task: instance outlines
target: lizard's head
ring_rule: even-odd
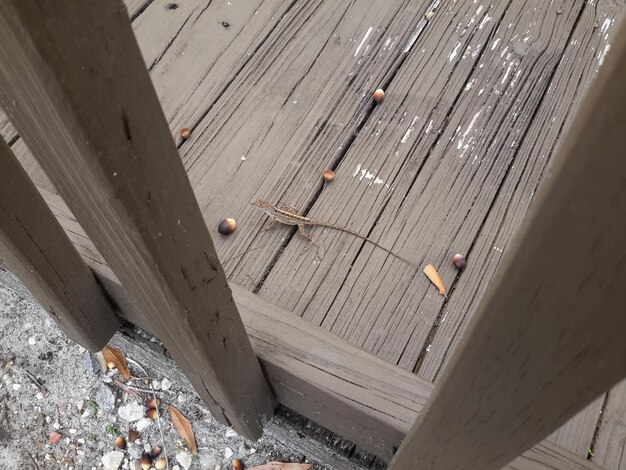
[[[261,210],[270,214],[273,212],[274,207],[269,203],[263,200],[257,200],[250,203],[252,206],[256,207]]]

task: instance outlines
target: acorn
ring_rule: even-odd
[[[144,470],[148,470],[151,468],[152,464],[152,458],[149,454],[145,453],[144,452],[141,458],[141,468]]]
[[[453,258],[453,263],[459,270],[463,271],[466,267],[467,263],[465,257],[461,254],[455,254]]]
[[[158,408],[158,407],[160,404],[160,400],[156,398],[151,398],[146,404],[147,407],[150,408]]]
[[[164,457],[160,457],[155,463],[154,465],[157,470],[162,470],[166,468],[167,466],[167,459]]]
[[[185,127],[186,128],[182,128],[179,133],[181,138],[185,139],[185,140],[189,138],[191,134],[191,133],[190,129]]]
[[[120,449],[122,450],[126,449],[127,445],[126,439],[123,438],[125,437],[118,436],[115,441],[115,445]]]
[[[139,437],[139,433],[135,430],[131,429],[128,433],[128,441],[133,442],[135,442]]]
[[[384,90],[379,88],[373,94],[373,98],[376,103],[382,103],[384,99],[385,95]]]
[[[162,448],[158,446],[156,446],[152,448],[151,453],[152,457],[154,458],[158,457],[161,453],[162,452]]]
[[[234,459],[231,463],[233,470],[243,470],[244,467],[242,462],[238,459]]]
[[[234,232],[236,227],[236,221],[231,218],[227,218],[223,220],[218,224],[218,232],[223,235],[228,235]]]
[[[146,416],[147,417],[153,420],[156,420],[160,415],[159,416],[159,411],[155,408],[151,408],[147,410],[145,414]]]
[[[147,454],[143,454],[141,459],[140,461],[141,469],[144,470],[150,470],[151,467],[152,469],[152,461],[151,457]]]
[[[335,173],[333,170],[329,169],[325,169],[322,175],[324,180],[327,182],[333,181],[335,177]]]

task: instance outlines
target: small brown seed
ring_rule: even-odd
[[[162,448],[158,446],[156,446],[152,448],[151,453],[152,457],[154,458],[158,457],[161,453],[162,452]]]
[[[135,430],[130,429],[128,433],[128,441],[133,442],[135,442],[139,437],[139,433]]]
[[[463,271],[466,267],[467,263],[465,257],[461,254],[455,254],[453,258],[453,263],[459,270]]]
[[[115,441],[115,444],[118,448],[123,450],[126,449],[127,445],[126,441],[123,437],[119,436],[121,437],[117,437]]]
[[[236,222],[234,219],[230,218],[226,218],[219,223],[218,228],[218,232],[223,235],[228,235],[234,232],[236,227]]]
[[[376,103],[382,103],[384,99],[385,95],[385,93],[383,89],[377,89],[373,94],[373,98]]]
[[[141,458],[141,468],[144,470],[149,470],[152,465],[152,459],[150,455],[146,453],[144,453]]]
[[[243,470],[244,467],[242,462],[238,459],[234,459],[232,462],[232,466],[233,470]]]
[[[160,416],[159,413],[158,409],[154,408],[151,408],[146,411],[146,417],[151,418],[149,419],[155,420]]]
[[[146,404],[147,407],[150,408],[158,408],[158,407],[160,404],[160,400],[156,398],[151,398]]]
[[[156,461],[155,465],[154,465],[157,470],[162,470],[166,468],[167,466],[167,460],[165,457],[161,457]]]
[[[329,169],[325,169],[323,172],[323,179],[328,182],[333,181],[335,177],[335,173],[333,170]]]
[[[180,134],[181,138],[186,139],[188,139],[189,138],[191,134],[191,130],[188,128],[183,128],[180,130]]]

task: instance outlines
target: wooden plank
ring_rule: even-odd
[[[626,161],[622,158],[626,121],[622,106],[626,99],[626,25],[622,24],[600,70],[555,158],[522,229],[470,325],[467,332],[439,381],[427,408],[405,439],[394,459],[391,469],[430,468],[498,468],[538,442],[604,391],[626,376],[626,344],[617,332],[626,330],[626,318],[623,314],[626,248],[622,244],[626,221],[613,216],[626,210]]]
[[[4,2],[1,7],[0,34],[6,47],[0,51],[0,101],[57,189],[137,304],[184,370],[216,418],[227,423],[249,438],[258,437],[275,404],[246,334],[184,170],[180,162],[121,1],[90,5],[67,1],[48,6],[25,2]],[[67,25],[66,17],[81,19]],[[74,48],[79,39],[84,47]]]
[[[613,24],[624,10],[624,2],[599,1],[592,5],[586,3],[548,89],[528,131],[517,151],[512,165],[499,190],[499,194],[493,205],[475,242],[466,253],[469,260],[467,269],[455,280],[449,301],[442,309],[428,341],[414,370],[428,380],[435,381],[444,363],[455,348],[469,320],[473,315],[481,298],[496,272],[503,254],[507,251],[513,235],[518,229],[550,160],[561,140],[564,130],[568,127],[586,89],[594,77],[603,52],[612,39]],[[602,403],[600,398],[548,438],[581,456],[586,456],[595,430]]]
[[[17,132],[14,127],[10,122],[8,118],[2,110],[0,110],[0,135],[6,142],[12,143],[17,137]],[[152,0],[123,0],[126,6],[130,17],[133,19],[138,16],[139,16]],[[163,34],[163,28],[156,30],[158,33]],[[161,41],[157,42],[161,44]]]
[[[626,380],[621,382],[609,392],[599,425],[597,436],[593,450],[592,461],[610,470],[622,470],[626,469]]]
[[[538,0],[531,2],[442,2],[423,37],[418,38],[409,56],[387,90],[385,102],[376,108],[336,170],[338,176],[318,197],[309,213],[312,218],[328,220],[360,232],[418,264],[434,263],[448,287],[458,273],[451,262],[453,254],[466,252],[473,242],[509,168],[513,163],[516,147],[530,123],[584,4],[571,1],[562,6]],[[413,368],[444,302],[421,271],[350,235],[319,229],[312,233],[325,247],[322,261],[300,254],[306,240],[297,237],[288,245],[259,290],[260,295],[403,367]],[[262,233],[258,244],[271,237]],[[259,250],[249,254],[258,258]],[[252,268],[251,263],[245,266],[248,273]]]
[[[34,186],[6,143],[0,139],[0,159],[2,170],[0,189],[0,256],[8,268],[17,275],[49,313],[65,334],[75,342],[94,352],[102,349],[120,325],[120,321],[97,284],[95,279]]]
[[[251,301],[251,293],[234,286],[233,296],[241,312],[256,352],[264,367],[275,370],[269,377],[272,386],[282,390],[282,398],[294,404],[294,411],[311,418],[329,423],[329,430],[338,431],[337,427],[349,430],[342,437],[356,441],[371,442],[372,450],[382,448],[376,441],[389,442],[387,433],[392,426],[394,435],[405,435],[423,408],[434,386],[419,377],[374,356],[330,333],[286,311],[257,298],[257,302]],[[599,467],[552,443],[544,441],[513,462],[510,468],[525,469],[598,469]],[[145,347],[123,335],[116,335],[111,343],[132,355],[140,356],[149,369],[156,370],[184,386],[187,380],[176,364],[150,346]],[[358,411],[366,415],[358,420],[368,419],[381,425],[370,428],[365,436],[358,436],[359,425],[353,428],[342,421]],[[0,270],[0,283],[24,295],[28,295],[11,274]],[[291,389],[278,380],[297,383],[306,378],[302,387]],[[130,307],[122,312],[130,319],[136,318],[135,307]],[[310,337],[313,345],[303,340]],[[347,362],[352,362],[352,367],[346,367]],[[308,393],[313,389],[315,394]]]

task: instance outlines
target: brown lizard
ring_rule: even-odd
[[[314,241],[311,235],[306,232],[306,226],[316,226],[325,227],[345,232],[372,244],[400,260],[411,266],[420,269],[418,265],[409,261],[374,241],[364,236],[345,227],[338,226],[329,222],[309,218],[298,214],[298,209],[286,206],[275,206],[263,200],[257,200],[251,203],[251,204],[267,214],[271,218],[271,223],[264,229],[270,229],[280,223],[287,225],[297,226],[300,234],[308,240],[309,244],[317,246]]]

